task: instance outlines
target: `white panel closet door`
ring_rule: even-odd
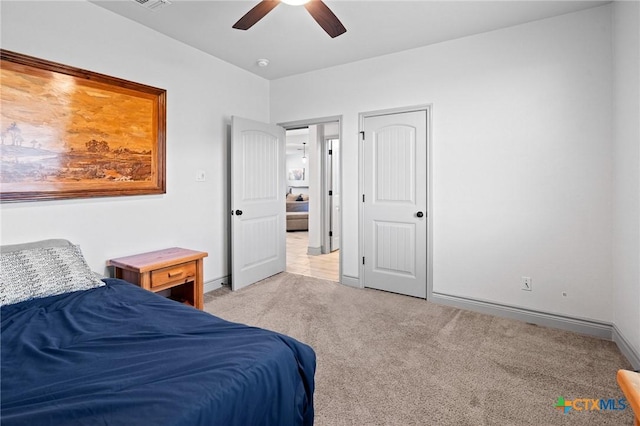
[[[427,288],[427,154],[426,111],[409,112],[368,117],[364,121],[364,139],[363,143],[364,163],[364,286],[417,297],[426,298]]]
[[[284,179],[285,167],[285,131],[281,127],[232,116],[231,164],[232,248],[232,289],[236,290],[283,271],[286,267],[286,229],[285,202],[286,188]]]

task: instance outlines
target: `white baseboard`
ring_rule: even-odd
[[[353,287],[360,288],[361,288],[360,283],[360,281],[358,277],[354,277],[345,275],[342,275],[340,282],[342,284]]]
[[[565,316],[484,301],[438,293],[433,293],[429,301],[441,304],[512,319],[593,336],[613,341],[635,370],[640,370],[640,355],[620,331],[615,324]]]
[[[217,279],[204,282],[203,287],[204,293],[206,293],[220,288],[224,285],[230,285],[230,276],[224,276],[226,277],[219,278]]]
[[[640,353],[634,350],[634,349],[625,337],[620,331],[614,323],[612,332],[613,336],[613,341],[615,342],[622,353],[627,359],[635,370],[640,370]]]
[[[310,255],[316,256],[317,255],[322,255],[322,247],[313,247],[309,246],[308,249],[307,254]]]
[[[534,324],[556,328],[612,340],[612,324],[591,320],[576,318],[516,307],[489,302],[438,293],[433,292],[429,301],[433,302],[506,318],[514,319]]]

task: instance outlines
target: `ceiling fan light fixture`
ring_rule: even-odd
[[[303,5],[309,2],[309,0],[282,0],[283,3],[294,6],[298,6]]]
[[[263,18],[278,5],[282,2],[291,5],[304,5],[305,8],[313,18],[332,39],[346,32],[346,28],[322,0],[262,0],[250,10],[231,27],[241,30],[247,30]]]

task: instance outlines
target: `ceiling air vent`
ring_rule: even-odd
[[[134,1],[143,7],[150,10],[155,11],[156,11],[172,3],[168,0],[132,0]]]

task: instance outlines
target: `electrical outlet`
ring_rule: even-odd
[[[198,182],[202,182],[206,181],[206,174],[204,170],[198,170],[196,173],[196,179],[194,179]]]
[[[523,277],[525,276],[521,277],[521,289],[527,291],[532,291],[532,281],[531,277]]]

